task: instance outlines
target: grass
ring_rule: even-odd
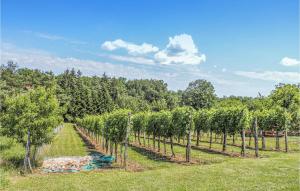
[[[43,152],[42,152],[44,157],[49,157],[68,156],[83,156],[87,155],[87,153],[86,148],[84,143],[78,134],[74,129],[73,125],[71,124],[65,124],[61,131],[54,139],[52,144],[45,148]]]
[[[143,167],[144,170],[140,172],[126,172],[122,169],[85,172],[64,174],[33,174],[25,177],[15,176],[11,176],[11,180],[10,184],[6,186],[6,190],[299,190],[299,162],[300,152],[296,150],[290,153],[270,151],[261,151],[262,158],[235,158],[226,156],[219,154],[215,154],[199,150],[192,150],[192,157],[203,161],[203,164],[186,165],[169,162],[153,156],[149,153],[129,147],[129,157],[130,161]],[[66,156],[65,153],[84,154],[84,144],[78,136],[71,126],[67,125],[56,138],[46,156],[56,156],[61,155]],[[185,148],[178,146],[174,146],[175,154],[184,156]],[[232,146],[228,146],[228,150],[241,151],[238,147]],[[291,144],[298,144],[300,139],[297,137],[292,139]],[[219,144],[215,143],[216,149],[220,149]],[[72,144],[67,142],[74,140]],[[64,145],[61,149],[58,145]],[[254,152],[251,149],[246,152]],[[201,142],[204,147],[205,142]],[[75,148],[75,145],[81,149]],[[291,145],[292,148],[297,146]],[[167,148],[170,151],[169,145]]]
[[[17,143],[12,139],[2,136],[0,136],[0,189],[5,186],[7,186],[9,182],[8,177],[18,172],[18,170],[23,163],[23,160],[25,153],[24,147],[20,144]]]

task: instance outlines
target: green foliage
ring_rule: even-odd
[[[290,114],[284,109],[278,106],[272,109],[259,111],[258,111],[254,113],[254,117],[258,118],[257,119],[259,128],[263,130],[273,130],[280,131],[285,129],[291,118]]]
[[[172,121],[172,115],[170,111],[161,111],[156,114],[158,126],[160,136],[165,137],[169,137],[173,135],[173,131],[171,123]]]
[[[105,120],[105,123],[104,130],[108,137],[108,139],[116,143],[120,143],[124,141],[125,140],[126,132],[128,125],[128,119],[130,111],[131,110],[127,110],[122,109],[118,110],[117,110],[109,114]]]
[[[132,130],[135,132],[144,132],[146,129],[147,125],[148,113],[144,112],[139,112],[141,113],[135,113],[137,114],[133,115],[132,120]]]
[[[213,104],[216,98],[215,91],[213,85],[209,82],[205,80],[195,80],[197,81],[190,82],[187,88],[184,92],[182,96],[183,101],[185,105],[191,106],[195,109],[210,108]]]
[[[190,129],[191,125],[189,124],[194,121],[191,119],[193,116],[193,109],[190,107],[176,107],[172,112],[172,124],[175,131],[175,134],[179,137],[185,136],[188,130],[188,129],[192,130],[194,129]],[[193,125],[192,126],[193,128]]]
[[[61,121],[61,116],[60,118],[61,110],[59,109],[59,105],[54,93],[51,89],[45,90],[47,89],[39,87],[34,90],[30,90],[29,92],[10,98],[6,98],[5,105],[6,109],[3,116],[1,118],[2,134],[15,139],[20,143],[24,145],[26,144],[26,133],[29,129],[31,133],[30,141],[32,145],[41,145],[50,141],[52,137],[53,130]]]
[[[172,119],[172,115],[170,111],[162,111],[158,112],[153,112],[147,115],[149,116],[147,122],[146,131],[148,135],[151,134],[156,135],[154,136],[166,137],[166,138],[171,136],[174,135],[175,132],[173,126],[171,126]]]
[[[236,107],[233,106],[229,107],[223,107],[212,109],[209,113],[209,125],[212,130],[218,133],[225,132],[225,131],[234,134],[241,131],[243,129],[248,129],[250,126],[251,116],[247,108],[238,106]]]
[[[195,130],[199,132],[200,131],[206,132],[208,131],[210,127],[209,123],[210,115],[209,110],[205,109],[203,109],[198,111],[194,114],[194,116]]]
[[[273,105],[277,105],[285,109],[291,116],[291,120],[290,125],[291,123],[291,128],[296,130],[299,129],[300,119],[299,115],[300,111],[299,112],[300,104],[300,88],[298,83],[298,85],[292,84],[279,84],[276,88],[276,89],[272,91],[270,97],[273,103]]]

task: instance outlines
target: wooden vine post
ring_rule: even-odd
[[[278,129],[276,129],[276,133],[275,138],[276,146],[275,147],[277,151],[280,150],[279,139],[279,133]]]
[[[255,146],[255,156],[258,157],[259,156],[258,151],[258,137],[257,122],[257,116],[254,121],[254,132]]]
[[[128,116],[128,123],[126,128],[125,139],[125,143],[124,158],[124,167],[126,171],[127,169],[127,164],[128,152],[127,154],[128,146],[128,137],[130,125],[131,121],[130,122],[131,118],[131,114],[129,111]]]
[[[209,144],[210,142],[209,146],[210,150],[212,147],[212,132],[213,134],[211,127],[210,129],[210,139]],[[215,135],[215,141],[216,139],[216,133]]]
[[[192,114],[190,114],[190,121],[189,125],[187,138],[188,140],[187,139],[186,154],[186,162],[190,162],[191,148],[191,136],[192,122],[193,118],[192,120]]]
[[[245,154],[245,147],[246,149],[245,142],[245,130],[243,126],[241,134],[242,138],[241,153],[241,154],[244,158]]]
[[[284,132],[285,142],[285,152],[288,152],[288,133],[287,122],[285,122],[285,128]]]
[[[265,134],[264,130],[261,130],[261,136],[262,146],[262,150],[265,150],[266,149],[265,138]]]

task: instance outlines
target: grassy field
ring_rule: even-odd
[[[24,177],[10,175],[10,183],[6,186],[5,190],[299,190],[299,161],[300,153],[296,150],[289,153],[270,151],[260,151],[262,157],[257,159],[251,158],[245,158],[231,157],[220,154],[211,153],[200,150],[192,150],[192,157],[196,159],[201,160],[201,164],[188,165],[173,163],[162,159],[150,153],[131,147],[129,151],[130,162],[142,167],[143,170],[138,172],[126,172],[122,169],[110,170],[104,170],[66,174],[43,174],[37,173]],[[48,156],[85,155],[85,151],[84,144],[70,125],[67,125],[56,138],[46,154]],[[177,155],[184,155],[185,148],[179,146],[175,146],[175,151]],[[295,138],[291,138],[291,148],[297,148],[299,141],[299,137]],[[228,146],[228,150],[233,150],[233,152],[239,152],[239,148],[234,146]],[[219,149],[219,144],[214,143],[215,149]],[[200,143],[205,147],[205,142]],[[249,149],[248,152],[254,152]]]
[[[65,124],[60,133],[54,138],[53,143],[44,149],[43,153],[43,157],[49,157],[68,156],[83,156],[87,155],[86,148],[84,143],[78,133],[73,129],[73,125],[71,124]]]

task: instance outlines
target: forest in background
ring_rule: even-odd
[[[129,109],[133,112],[171,110],[179,106],[191,106],[195,109],[200,109],[224,106],[246,106],[251,111],[259,110],[272,107],[278,105],[288,109],[292,114],[292,129],[298,129],[299,125],[299,84],[278,84],[269,96],[245,97],[239,96],[217,97],[214,87],[211,82],[202,79],[190,82],[185,90],[172,91],[168,89],[168,85],[163,80],[147,79],[139,79],[129,80],[125,78],[108,77],[105,73],[101,76],[84,76],[79,70],[71,69],[65,70],[62,74],[56,75],[50,71],[45,72],[37,69],[19,68],[15,62],[10,62],[1,66],[0,85],[0,112],[5,112],[5,98],[14,96],[40,86],[54,91],[61,107],[64,121],[73,122],[77,118],[81,118],[87,115],[94,115],[106,113],[118,109]]]

